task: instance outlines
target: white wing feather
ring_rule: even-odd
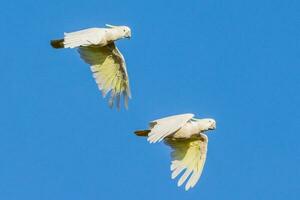
[[[98,45],[101,46],[106,44],[105,31],[105,29],[101,28],[88,28],[90,29],[86,29],[74,32],[68,33],[64,33],[64,47],[67,48],[74,48],[82,46]]]
[[[113,43],[109,43],[111,44],[101,47],[96,46],[84,47],[80,47],[78,51],[79,51],[81,58],[87,63],[91,65],[91,70],[96,82],[104,97],[111,91],[111,96],[109,102],[110,107],[112,107],[116,99],[118,108],[120,107],[120,98],[123,94],[124,98],[125,107],[128,108],[128,99],[131,98],[128,75],[127,73],[125,61],[123,56]]]
[[[182,115],[177,115],[160,119],[150,122],[150,128],[151,130],[148,136],[148,139],[147,139],[150,143],[154,143],[162,140],[166,137],[172,134],[182,127],[183,126],[191,119],[194,117],[194,114],[180,114]]]
[[[167,138],[165,141],[166,144],[170,146],[174,150],[171,154],[172,160],[171,168],[172,174],[171,178],[173,179],[177,177],[181,172],[185,171],[178,181],[178,186],[180,186],[187,180],[185,187],[185,190],[189,190],[189,189],[194,187],[198,181],[201,175],[206,159],[208,139],[206,135],[202,134],[201,133],[201,137],[190,139],[181,139]]]

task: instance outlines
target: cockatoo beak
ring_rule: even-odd
[[[216,122],[215,121],[210,125],[209,130],[213,130],[216,129]]]

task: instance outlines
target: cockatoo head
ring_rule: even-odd
[[[117,26],[106,24],[107,27],[116,29],[121,32],[121,33],[123,36],[123,38],[130,38],[131,36],[131,29],[129,27],[125,26]]]
[[[216,129],[216,122],[215,120],[210,118],[205,118],[207,119],[201,119],[198,123],[200,124],[201,128],[203,131],[212,130]]]
[[[122,26],[122,28],[121,28],[124,34],[124,37],[127,38],[131,38],[131,29],[130,28],[126,26]]]

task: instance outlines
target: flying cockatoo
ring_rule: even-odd
[[[131,31],[129,27],[125,26],[120,26],[106,25],[108,28],[91,28],[69,33],[64,33],[64,39],[52,40],[51,43],[52,47],[57,48],[79,48],[78,51],[81,57],[87,64],[91,65],[90,67],[96,82],[104,97],[111,91],[111,96],[108,103],[112,108],[115,100],[119,109],[120,105],[120,98],[123,93],[125,106],[128,109],[128,100],[131,96],[128,76],[124,57],[115,45],[114,41],[124,38],[131,38]]]
[[[156,120],[149,123],[149,130],[141,130],[135,131],[135,134],[139,136],[148,136],[147,140],[151,143],[155,143],[164,140],[165,144],[169,145],[174,150],[171,154],[172,159],[171,166],[172,175],[171,176],[172,179],[176,178],[179,174],[185,170],[178,181],[178,187],[182,185],[186,180],[185,191],[195,186],[201,175],[205,163],[207,151],[208,138],[203,132],[210,130],[214,130],[216,127],[216,121],[213,119],[198,119],[194,118],[194,114],[180,114]]]

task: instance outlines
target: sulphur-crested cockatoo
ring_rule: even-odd
[[[207,151],[208,139],[204,132],[208,130],[212,130],[216,128],[216,123],[214,119],[198,119],[194,118],[194,114],[182,114],[168,117],[152,121],[149,125],[149,130],[143,130],[135,131],[135,134],[139,136],[148,136],[147,140],[151,143],[155,143],[164,140],[165,144],[169,145],[173,150],[171,154],[172,159],[171,168],[172,173],[171,178],[173,179],[177,177],[181,172],[185,171],[182,175],[178,181],[178,186],[181,186],[186,180],[185,190],[189,190],[191,188],[195,186],[200,177],[205,163]]]
[[[125,106],[128,107],[128,100],[131,96],[127,71],[124,57],[115,45],[114,41],[124,38],[131,38],[131,31],[129,27],[125,26],[120,26],[106,25],[108,28],[91,28],[69,33],[64,33],[64,39],[52,40],[51,43],[52,47],[57,48],[79,48],[79,52],[82,59],[92,67],[90,67],[99,89],[101,90],[104,98],[111,90],[111,95],[109,102],[110,107],[113,106],[115,99],[119,109],[120,105],[120,98],[123,93]]]

